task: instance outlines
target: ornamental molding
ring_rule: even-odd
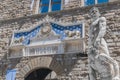
[[[39,21],[37,25],[33,25],[32,28],[31,28],[27,30],[22,30],[14,31],[13,34],[9,50],[10,50],[10,54],[9,52],[10,57],[23,56],[30,56],[47,55],[58,54],[71,53],[75,53],[84,52],[85,48],[84,41],[84,23],[82,22],[67,23],[67,24],[63,22],[63,23],[57,20],[57,22],[55,19],[48,16],[46,16],[46,17]]]

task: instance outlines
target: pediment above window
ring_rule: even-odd
[[[84,23],[80,22],[76,23],[63,23],[59,21],[55,21],[57,20],[51,18],[47,16],[42,20],[41,20],[39,25],[37,25],[30,29],[26,30],[21,30],[15,31],[14,30],[13,35],[10,46],[10,50],[13,50],[11,51],[18,49],[18,51],[23,51],[20,49],[24,49],[30,47],[28,48],[32,47],[36,47],[40,46],[38,47],[46,46],[46,47],[51,45],[55,45],[55,46],[59,45],[63,46],[70,45],[72,46],[73,45],[75,46],[76,45],[80,46],[82,44],[83,46],[84,36]]]

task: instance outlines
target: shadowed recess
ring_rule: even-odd
[[[45,79],[47,76],[52,70],[51,70],[47,68],[41,68],[36,70],[35,70],[29,74],[27,74],[29,75],[25,77],[25,80],[45,80]]]

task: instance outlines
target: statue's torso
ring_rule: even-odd
[[[91,43],[93,43],[95,40],[99,32],[99,23],[96,25],[91,27],[90,30],[89,34],[90,40]],[[92,44],[90,44],[92,45],[94,44]]]

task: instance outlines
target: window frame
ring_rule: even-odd
[[[60,4],[60,10],[64,9],[63,8],[63,0],[59,0],[61,1],[57,3],[53,2],[51,1],[53,0],[49,0],[48,9],[48,11],[46,12],[41,12],[42,3],[40,2],[43,0],[38,0],[39,2],[38,6],[38,10],[37,13],[44,13],[51,12],[60,11],[58,10],[53,11],[55,10],[52,11],[52,5],[55,4]],[[44,5],[44,4],[43,3],[43,5]]]
[[[53,1],[55,0],[51,0],[51,11],[57,11],[61,10],[61,8],[62,0],[60,0],[56,2]],[[53,5],[56,6],[54,5],[59,4],[60,5],[60,9],[58,10],[53,10]]]
[[[97,4],[101,4],[103,3],[98,3],[98,0],[93,0],[95,1],[94,4],[87,5],[85,1],[85,0],[84,1],[84,6],[96,5]],[[107,1],[109,2],[110,0]],[[105,3],[107,2],[102,2]]]
[[[47,1],[49,1],[48,4],[42,4],[42,0],[39,0],[39,8],[38,13],[46,13],[46,12],[42,12],[41,8],[42,10],[42,6],[48,6],[48,8],[47,12],[50,12],[49,11],[50,0]]]
[[[100,4],[105,3],[107,2],[98,3],[98,0],[97,0],[97,4]],[[106,1],[109,2],[109,0]]]

